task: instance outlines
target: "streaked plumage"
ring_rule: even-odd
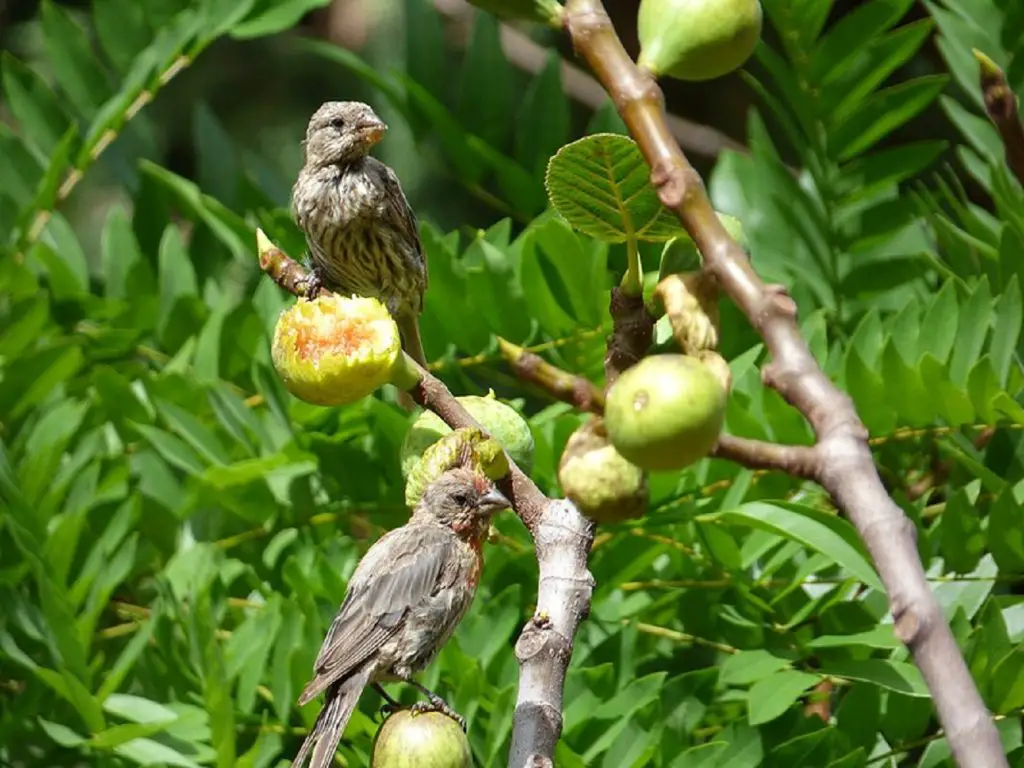
[[[362,691],[366,684],[391,681],[413,682],[413,675],[428,665],[453,632],[473,601],[482,565],[481,547],[489,527],[490,515],[509,504],[488,479],[464,467],[448,471],[428,487],[407,524],[384,535],[366,552],[349,582],[346,596],[329,630],[315,662],[315,675],[298,698],[300,706],[327,690],[326,701],[316,723],[291,766],[301,768],[312,750],[311,768],[327,768]]]
[[[427,286],[427,268],[415,218],[395,173],[386,165],[368,154],[388,128],[368,105],[358,102],[327,102],[314,113],[308,125],[304,147],[304,164],[293,188],[293,206],[297,221],[306,236],[313,275],[328,289],[342,294],[378,297],[386,305],[399,326],[405,350],[421,364],[426,365],[417,324]]]

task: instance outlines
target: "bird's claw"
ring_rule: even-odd
[[[417,702],[411,707],[411,711],[415,714],[421,714],[429,712],[439,712],[451,718],[457,722],[462,730],[466,732],[467,728],[465,718],[463,717],[438,697],[427,702]]]
[[[299,282],[298,286],[301,295],[309,299],[314,299],[320,294],[324,287],[324,284],[319,274],[315,271],[310,271],[308,275]]]

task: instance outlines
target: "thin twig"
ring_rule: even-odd
[[[561,401],[568,403],[583,411],[594,413],[599,415],[603,413],[605,401],[605,392],[585,377],[569,373],[549,363],[538,355],[499,337],[499,348],[502,355],[510,364],[514,373],[522,380],[532,383]]]
[[[566,26],[577,52],[585,58],[609,94],[651,168],[651,179],[663,204],[676,213],[702,253],[705,265],[764,340],[773,360],[763,370],[763,379],[809,420],[817,439],[808,474],[830,493],[836,506],[852,521],[867,546],[888,593],[897,637],[909,647],[930,691],[953,754],[962,767],[995,768],[1008,765],[997,732],[928,583],[916,548],[914,527],[888,495],[875,468],[867,442],[868,434],[849,397],[834,385],[817,364],[796,323],[796,305],[782,286],[766,285],[754,271],[745,252],[726,231],[711,205],[701,178],[684,155],[668,127],[661,88],[649,74],[640,71],[626,52],[599,0],[567,0]]]

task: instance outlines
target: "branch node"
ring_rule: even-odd
[[[922,630],[923,624],[918,613],[912,605],[894,597],[890,606],[894,621],[894,633],[899,640],[908,646],[916,641]]]
[[[796,319],[798,309],[796,304],[790,295],[786,286],[778,284],[767,284],[765,288],[764,305],[761,311],[761,323],[773,316],[782,316],[792,320]]]

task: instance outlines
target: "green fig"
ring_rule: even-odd
[[[612,444],[625,459],[648,471],[680,470],[706,456],[716,444],[724,422],[728,392],[720,371],[693,357],[675,354],[649,356],[620,375],[608,392],[605,413],[606,430]]]
[[[450,717],[440,712],[417,713],[404,708],[387,717],[374,738],[371,760],[371,768],[469,768],[473,765],[471,748],[467,737],[458,723]]]
[[[529,474],[532,468],[534,441],[528,424],[512,407],[499,401],[495,397],[464,396],[455,398],[483,428],[498,441],[524,473]],[[408,431],[401,449],[401,471],[407,479],[428,448],[443,436],[453,431],[432,411],[423,411]]]
[[[599,523],[614,523],[642,516],[646,511],[649,499],[646,476],[643,470],[623,458],[609,442],[602,418],[594,417],[577,429],[569,439],[559,464],[558,479],[566,497],[574,503],[581,513]]]
[[[638,20],[638,34],[642,50],[637,64],[657,76],[666,75],[682,80],[699,81],[720,77],[741,67],[754,51],[762,31],[763,15],[759,0],[640,0]]]

